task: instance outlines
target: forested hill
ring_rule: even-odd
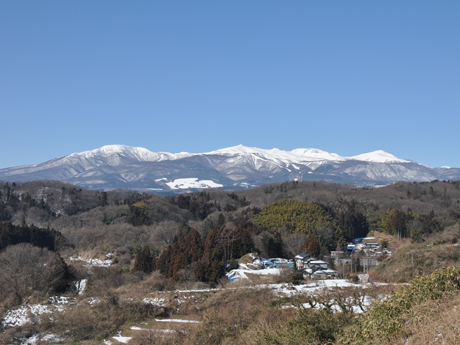
[[[253,251],[264,257],[279,257],[292,258],[305,248],[316,257],[323,259],[329,257],[331,251],[340,250],[353,238],[366,236],[371,230],[378,231],[392,239],[409,239],[416,244],[430,243],[432,236],[449,237],[450,247],[460,236],[460,192],[460,182],[435,181],[428,183],[398,183],[378,189],[367,189],[354,186],[321,182],[288,182],[232,192],[213,190],[168,197],[122,190],[98,192],[59,182],[46,181],[23,183],[0,183],[0,256],[19,243],[48,248],[64,258],[80,256],[104,258],[109,254],[118,278],[128,281],[134,278],[126,272],[140,270],[148,274],[153,268],[172,281],[197,281],[211,285],[217,284],[222,277],[226,263],[236,265],[236,260]],[[430,273],[439,266],[438,253],[433,252],[433,265],[422,267],[410,266],[398,269],[404,273],[403,280],[421,271]],[[382,264],[381,276],[389,277],[387,271],[394,271],[393,266]],[[410,262],[403,259],[400,264]]]
[[[401,232],[404,237],[418,237],[436,231],[456,222],[460,217],[460,181],[435,181],[428,183],[410,183],[402,182],[375,189],[357,188],[356,186],[321,182],[289,182],[267,185],[253,189],[230,192],[219,190],[213,190],[170,197],[119,190],[101,192],[84,189],[66,183],[47,181],[36,181],[25,183],[0,183],[0,221],[9,221],[17,225],[34,225],[41,228],[53,228],[58,230],[71,226],[77,228],[88,228],[122,224],[154,227],[164,223],[175,224],[187,223],[210,227],[217,224],[217,220],[220,214],[227,220],[235,220],[241,218],[253,221],[253,216],[262,211],[275,213],[280,212],[264,208],[277,201],[288,200],[301,202],[306,213],[313,203],[332,219],[333,223],[320,223],[321,226],[341,228],[346,239],[358,235],[348,228],[358,229],[359,235],[363,235],[368,229]],[[275,228],[266,225],[259,214],[256,222],[259,226],[275,233],[289,227],[289,221],[285,224],[278,222]]]

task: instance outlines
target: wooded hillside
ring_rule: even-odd
[[[460,257],[456,246],[460,233],[460,182],[436,181],[429,183],[399,183],[376,189],[321,182],[288,182],[239,191],[210,190],[171,197],[121,190],[97,192],[58,182],[47,181],[24,183],[0,183],[0,288],[0,312],[33,294],[39,300],[54,293],[78,294],[74,282],[87,279],[86,295],[110,301],[97,311],[101,317],[107,318],[107,328],[81,328],[82,319],[74,314],[75,339],[100,339],[130,319],[143,320],[144,312],[157,313],[142,305],[121,307],[116,293],[133,294],[136,289],[160,291],[182,288],[213,287],[224,284],[223,274],[227,263],[229,268],[238,266],[237,260],[251,251],[263,257],[293,257],[306,249],[319,258],[327,257],[331,251],[341,249],[353,238],[366,236],[371,230],[382,235],[390,243],[398,241],[403,249],[384,260],[371,275],[387,281],[407,281],[419,274],[428,274],[443,266],[449,266]],[[304,314],[279,311],[293,322],[290,330],[280,326],[280,335],[288,339],[297,326],[322,318],[322,325],[336,329],[347,326],[350,319],[323,311],[302,319]],[[88,268],[87,262],[94,260],[102,262],[108,258],[111,264]],[[81,311],[89,321],[96,313],[95,308]],[[278,281],[291,282],[292,276],[280,276]],[[273,306],[266,305],[263,313],[271,315]],[[238,332],[218,334],[221,340]],[[10,272],[14,272],[15,285],[11,283]],[[220,317],[217,306],[213,313]],[[110,318],[118,313],[124,317]],[[190,333],[200,339],[200,333]],[[216,300],[216,306],[224,302]],[[339,335],[326,331],[334,337]]]

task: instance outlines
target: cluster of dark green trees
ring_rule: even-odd
[[[356,203],[352,202],[344,202],[340,208],[332,208],[317,202],[308,203],[295,200],[282,200],[270,204],[262,208],[260,212],[254,216],[253,222],[262,228],[276,233],[282,228],[286,229],[287,234],[301,233],[306,234],[312,241],[312,236],[318,244],[320,248],[324,247],[330,251],[335,249],[338,243],[342,246],[353,238],[366,236],[369,231],[369,226],[366,217],[358,208]]]
[[[133,205],[129,205],[129,214],[126,220],[127,222],[128,223],[134,225],[134,226],[149,225],[152,223],[151,220],[146,213],[144,208],[142,207],[137,206]]]
[[[146,273],[150,273],[156,269],[156,258],[152,253],[151,248],[147,245],[146,245],[136,253],[136,255],[134,265],[132,272],[136,272],[137,271]]]
[[[424,237],[430,234],[441,230],[441,225],[433,210],[427,214],[415,214],[409,209],[405,211],[394,209],[388,209],[385,213],[379,220],[380,221],[377,227],[380,231],[403,238],[410,238],[415,241],[419,241]]]
[[[52,229],[41,229],[32,225],[30,226],[18,226],[14,225],[10,222],[0,222],[0,251],[11,245],[22,243],[29,243],[36,247],[45,248],[54,251],[62,244],[62,237],[60,232]]]
[[[247,222],[243,222],[238,224],[234,224],[230,227],[226,226],[217,227],[207,233],[206,239],[204,241],[198,231],[192,229],[188,234],[180,232],[174,243],[166,248],[162,253],[158,259],[156,267],[162,274],[175,280],[187,279],[192,273],[196,279],[205,282],[217,282],[224,272],[226,263],[232,259],[238,258],[254,250],[254,243],[252,237],[254,230],[253,224]]]
[[[200,192],[193,195],[180,195],[176,197],[171,197],[170,200],[171,204],[176,205],[180,208],[183,209],[189,210],[196,220],[203,220],[210,214],[216,211],[221,211],[220,205],[216,202],[210,202],[210,195],[204,192]]]

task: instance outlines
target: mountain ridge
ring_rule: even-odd
[[[203,153],[181,153],[153,152],[145,148],[122,145],[107,145],[97,149],[66,155],[38,164],[0,169],[0,180],[8,181],[57,180],[74,184],[91,189],[106,190],[121,188],[144,191],[151,191],[164,194],[212,188],[237,189],[254,187],[269,183],[282,182],[290,180],[320,180],[368,186],[383,185],[399,181],[419,182],[439,179],[460,180],[460,169],[452,168],[432,168],[407,159],[402,159],[384,151],[379,150],[345,158],[337,154],[313,148],[301,148],[288,151],[275,148],[270,150],[240,145]]]

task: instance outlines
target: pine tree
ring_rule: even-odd
[[[202,259],[199,262],[195,263],[194,269],[194,273],[196,277],[200,280],[204,282],[212,282],[216,283],[222,275],[224,271],[225,267],[224,263],[222,261],[223,257],[223,253],[222,248],[219,242],[219,232],[215,229],[209,232],[206,240],[205,247]]]
[[[197,230],[193,230],[187,237],[185,244],[185,254],[187,259],[187,263],[190,264],[197,261],[201,259],[203,255],[203,245],[201,237],[198,231]]]
[[[305,250],[313,256],[316,257],[318,257],[320,253],[321,249],[319,244],[316,238],[316,234],[310,234],[305,240],[303,245],[303,249]]]
[[[160,272],[162,274],[166,277],[167,275],[171,261],[172,253],[173,249],[171,245],[169,245],[161,254],[158,259],[156,267]]]
[[[146,245],[143,249],[137,252],[133,269],[132,271],[140,271],[146,273],[151,273],[153,270],[153,258],[151,254],[150,249],[148,245]]]

